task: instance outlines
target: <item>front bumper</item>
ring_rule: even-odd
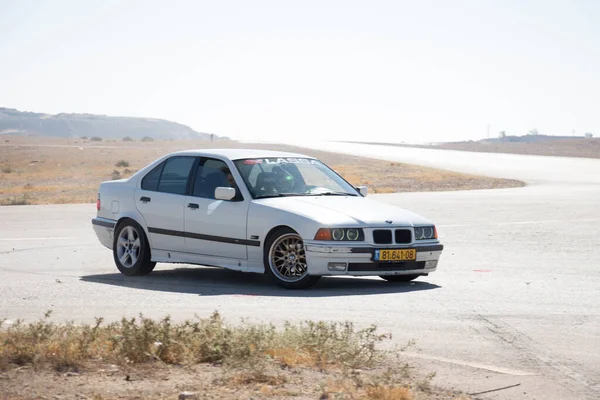
[[[397,275],[425,275],[435,271],[443,248],[442,244],[434,243],[407,245],[382,246],[372,245],[343,245],[327,243],[316,241],[305,241],[307,262],[310,275],[341,275],[364,276]],[[412,261],[388,262],[377,262],[372,260],[375,249],[416,249],[417,253],[416,260]]]

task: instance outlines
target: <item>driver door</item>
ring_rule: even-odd
[[[197,254],[227,258],[242,259],[247,259],[247,245],[254,242],[247,239],[247,215],[250,202],[239,193],[232,201],[215,200],[215,187],[233,187],[227,178],[228,166],[223,160],[208,158],[202,158],[199,163],[195,175],[191,195],[186,196],[184,212],[185,229],[186,235],[185,239],[186,251]]]

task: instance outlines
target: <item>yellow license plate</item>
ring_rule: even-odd
[[[374,257],[374,261],[412,261],[416,260],[416,249],[395,249],[393,250],[389,249],[387,250],[375,250]]]

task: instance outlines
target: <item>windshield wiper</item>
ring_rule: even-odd
[[[272,198],[281,197],[296,196],[300,196],[303,194],[293,193],[279,193],[278,194],[274,194],[260,195],[253,198],[255,199]]]
[[[320,193],[312,194],[310,195],[321,196],[357,196],[357,195],[345,192],[326,192],[324,193]]]

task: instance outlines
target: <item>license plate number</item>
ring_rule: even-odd
[[[416,249],[396,249],[392,250],[390,249],[388,250],[375,250],[374,257],[374,261],[412,261],[416,260]]]

